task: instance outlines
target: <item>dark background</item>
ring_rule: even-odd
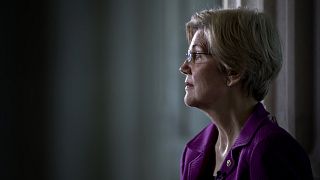
[[[1,150],[0,160],[1,164],[1,179],[44,179],[47,174],[47,163],[48,159],[47,150],[47,136],[46,134],[48,122],[46,116],[48,108],[48,101],[46,92],[48,88],[48,67],[49,63],[47,59],[49,38],[48,37],[49,17],[47,14],[49,7],[45,1],[17,1],[5,1],[5,4],[1,3],[1,63],[0,67],[1,79],[1,101],[1,120],[0,124]]]

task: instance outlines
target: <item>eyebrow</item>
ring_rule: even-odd
[[[202,50],[204,50],[204,47],[198,44],[194,44],[193,46],[192,44],[191,50],[196,48],[197,47],[201,49]]]
[[[192,48],[199,46],[197,47],[202,47],[202,46],[198,44],[194,44],[193,43]]]

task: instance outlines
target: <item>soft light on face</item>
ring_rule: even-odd
[[[227,87],[226,84],[226,79],[224,75],[218,70],[218,64],[212,55],[203,54],[199,54],[194,61],[189,62],[185,62],[181,65],[180,70],[182,73],[186,75],[185,84],[186,84],[185,89],[186,95],[185,93],[184,101],[186,105],[199,108],[201,109],[205,109],[217,104],[218,105],[221,100],[221,97],[225,96]],[[193,53],[198,52],[203,52],[207,53],[207,49],[204,47],[205,39],[201,30],[198,30],[194,35],[191,42],[189,47],[189,51]]]

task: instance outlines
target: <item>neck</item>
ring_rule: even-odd
[[[251,98],[245,100],[228,102],[221,105],[219,109],[215,108],[210,109],[205,111],[207,114],[213,122],[214,122],[218,129],[219,133],[218,139],[216,145],[216,149],[217,153],[221,155],[222,157],[226,156],[228,152],[231,148],[239,134],[243,126],[250,115],[253,111],[253,109],[257,102]]]

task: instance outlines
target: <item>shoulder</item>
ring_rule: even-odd
[[[249,157],[250,171],[250,175],[253,179],[265,177],[263,178],[267,179],[312,179],[312,174],[309,159],[307,154],[297,141],[287,132],[276,124],[269,122],[265,122],[259,129],[254,136],[250,145],[250,153]]]
[[[264,144],[267,145],[271,143],[270,145],[274,143],[279,143],[280,146],[284,146],[285,144],[289,144],[297,148],[301,148],[301,147],[297,141],[285,130],[276,124],[266,119],[256,132],[252,139],[251,146],[253,146],[253,148],[260,146]],[[275,146],[270,146],[271,149]]]
[[[296,140],[295,138],[290,135],[287,131],[280,127],[276,124],[271,122],[272,121],[267,121],[258,129],[255,135],[252,140],[251,145],[251,146],[253,153],[258,153],[260,152],[273,154],[276,153],[278,154],[282,152],[293,152],[298,154],[296,155],[306,156],[307,158],[307,154],[302,147]]]

